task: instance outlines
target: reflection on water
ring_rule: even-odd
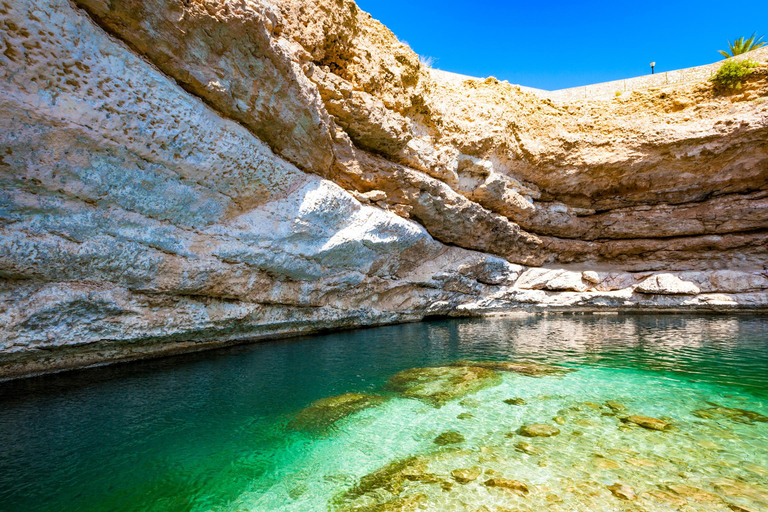
[[[745,410],[768,416],[768,319],[739,317],[549,315],[499,319],[439,321],[339,333],[0,384],[0,510],[196,510],[394,510],[640,510],[768,510],[768,423],[738,421],[724,412],[693,414],[704,409]],[[471,394],[436,407],[422,400],[405,398],[384,387],[388,378],[405,369],[449,364],[460,359],[495,361],[526,360],[565,365],[578,371],[561,376],[530,377],[507,372],[487,387],[473,387]],[[316,400],[352,392],[382,395],[389,400],[370,400],[372,407],[361,407],[356,394],[341,401],[351,415],[339,418],[335,400],[320,402],[329,418],[337,421],[327,430],[305,432],[287,427],[298,412]],[[380,486],[361,486],[367,475],[412,456],[418,457],[403,476],[389,475]],[[527,439],[514,433],[520,426],[534,422],[558,427],[559,435]],[[620,419],[638,414],[670,422],[674,431],[651,431]],[[435,445],[434,438],[447,431],[459,432],[464,440],[448,446]],[[504,479],[524,483],[528,493],[502,486]],[[631,488],[631,499],[619,496],[630,492],[607,488],[617,483]],[[627,408],[619,413],[604,404],[610,400]],[[517,446],[523,441],[533,448],[528,452]]]

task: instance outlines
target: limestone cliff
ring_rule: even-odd
[[[0,378],[196,349],[244,340],[337,328],[416,320],[428,315],[467,314],[520,309],[635,308],[759,309],[768,307],[768,51],[754,53],[763,65],[737,94],[717,95],[707,81],[632,94],[605,101],[556,103],[494,79],[456,81],[423,67],[414,53],[350,0],[33,0],[0,0],[0,285]]]

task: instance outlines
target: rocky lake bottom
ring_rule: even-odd
[[[174,358],[88,370],[0,384],[0,510],[392,512],[423,511],[507,512],[512,511],[768,511],[768,318],[739,316],[579,315],[540,315],[476,320],[444,320],[330,334],[245,346]]]

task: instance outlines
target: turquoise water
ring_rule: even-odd
[[[68,373],[0,384],[0,511],[399,511],[676,510],[768,510],[768,425],[759,415],[768,416],[768,318],[717,316],[561,316],[557,315],[475,320],[445,320],[337,333],[240,347],[187,356]],[[487,376],[481,385],[437,403],[386,384],[392,376],[406,369],[447,365],[460,361],[528,361],[565,366],[573,372],[541,376],[454,367],[448,370]],[[353,392],[383,397],[351,414],[314,415],[318,409],[305,409],[317,400]],[[560,430],[556,436],[530,438],[517,433],[521,425],[544,424]],[[665,431],[649,430],[625,419],[630,416],[653,417],[669,425]],[[422,383],[429,388],[454,392],[460,388],[437,381]],[[435,439],[447,431],[459,434],[454,443],[438,444]],[[504,487],[509,480],[524,484],[526,490]]]

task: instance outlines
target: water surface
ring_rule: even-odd
[[[329,334],[76,372],[0,384],[0,511],[228,511],[465,510],[469,511],[556,510],[768,510],[768,424],[738,416],[701,417],[695,411],[741,409],[768,416],[768,317],[636,316],[558,315],[478,320],[445,320]],[[528,360],[575,369],[569,374],[538,377],[503,372],[493,385],[440,405],[403,397],[385,387],[387,380],[403,369],[449,365],[458,360],[491,361]],[[341,419],[327,429],[295,429],[296,414],[316,400],[351,392],[378,394],[389,400]],[[415,474],[388,476],[376,485],[360,486],[361,479],[390,464],[412,458]],[[620,420],[630,414],[659,418],[673,425],[669,432],[648,430]],[[558,436],[529,439],[514,432],[534,422],[558,427]],[[528,493],[485,485],[493,478],[523,482]],[[434,439],[447,431],[458,432],[464,440],[444,447]],[[459,468],[481,473],[475,479],[461,484],[451,473]],[[634,494],[628,501],[609,490],[616,482],[628,486]],[[605,405],[608,400],[627,408],[617,412]],[[534,454],[519,450],[521,441],[534,447]],[[511,398],[522,398],[522,406],[504,402]]]

